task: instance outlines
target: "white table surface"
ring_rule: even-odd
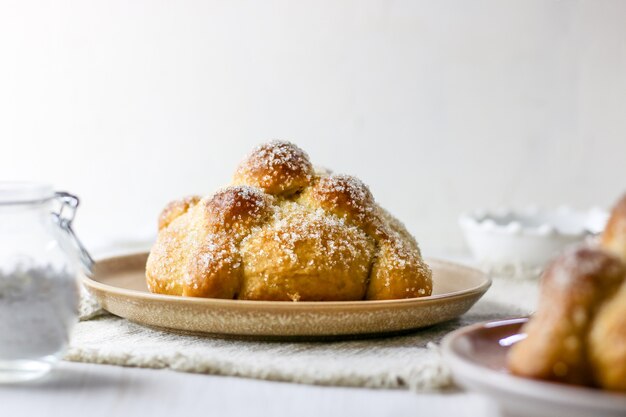
[[[313,386],[218,376],[181,373],[168,370],[158,370],[77,363],[61,362],[56,369],[42,380],[14,385],[0,385],[0,416],[18,417],[23,416],[106,417],[126,415],[160,417],[185,416],[289,416],[308,417],[357,415],[361,417],[372,416],[488,416],[498,415],[491,401],[481,395],[461,392],[441,393],[416,393],[404,390],[380,390]]]
[[[417,393],[406,390],[391,390],[313,386],[230,377],[184,373],[167,370],[159,370],[80,363],[61,362],[51,373],[41,380],[18,384],[0,385],[0,417],[41,416],[90,417],[131,415],[156,417],[193,416],[289,416],[308,417],[357,415],[361,417],[374,416],[411,416],[426,415],[430,417],[443,416],[499,416],[493,401],[484,396],[459,390],[443,393]],[[112,247],[108,242],[92,252],[97,258],[147,249],[146,243],[116,243]],[[466,257],[438,254],[442,257],[466,263],[471,260]]]

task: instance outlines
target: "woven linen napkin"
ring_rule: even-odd
[[[538,284],[533,280],[517,280],[495,277],[492,287],[468,313],[454,320],[400,336],[360,340],[328,342],[267,342],[205,337],[166,332],[144,327],[100,310],[88,293],[84,291],[81,309],[82,320],[75,326],[65,360],[153,368],[167,368],[178,371],[224,375],[311,384],[381,388],[408,388],[420,391],[445,389],[451,385],[450,375],[438,352],[438,344],[444,335],[460,327],[477,322],[523,316],[534,309]]]

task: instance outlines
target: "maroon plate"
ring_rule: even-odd
[[[519,332],[523,324],[527,322],[527,317],[472,325],[455,331],[446,336],[442,342],[444,358],[451,369],[455,382],[462,387],[488,395],[497,402],[506,416],[552,416],[557,417],[626,416],[626,395],[595,389],[529,379],[515,376],[509,373],[506,367],[506,355],[512,345],[526,336]]]

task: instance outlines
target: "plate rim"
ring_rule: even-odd
[[[444,359],[449,366],[452,374],[456,381],[471,381],[471,385],[460,382],[460,385],[493,398],[500,403],[507,403],[501,400],[501,396],[495,397],[489,394],[483,389],[475,389],[477,385],[488,388],[489,390],[517,397],[518,400],[527,399],[539,400],[545,403],[557,404],[561,406],[566,405],[570,407],[583,407],[588,409],[614,411],[623,410],[626,405],[626,395],[582,386],[571,385],[522,377],[492,369],[476,362],[467,359],[456,352],[454,348],[454,343],[472,333],[485,328],[510,327],[528,322],[528,317],[516,318],[481,322],[460,328],[446,335],[441,342],[441,348]],[[559,400],[559,398],[567,398],[567,402]]]
[[[213,307],[223,307],[232,308],[236,306],[243,308],[273,308],[289,310],[310,309],[323,307],[327,309],[338,308],[342,309],[351,308],[384,308],[408,306],[413,306],[417,303],[427,304],[440,301],[466,297],[472,295],[486,293],[492,284],[491,274],[476,268],[455,262],[432,257],[425,257],[426,263],[433,262],[455,268],[465,270],[473,274],[482,276],[482,281],[479,285],[456,291],[424,297],[386,300],[327,301],[300,301],[296,302],[282,301],[244,300],[192,297],[158,294],[109,285],[98,281],[85,275],[82,276],[82,282],[87,288],[101,291],[119,296],[129,296],[147,301],[166,302],[174,301],[189,304],[209,305]],[[120,259],[128,259],[140,256],[148,256],[149,252],[139,251],[121,255],[98,258],[95,263]]]

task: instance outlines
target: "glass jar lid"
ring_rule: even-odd
[[[0,205],[19,204],[25,204],[41,202],[53,198],[55,194],[51,185],[46,183],[26,182],[0,182]]]

